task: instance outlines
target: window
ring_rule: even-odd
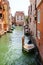
[[[32,11],[32,4],[31,6],[31,13]]]
[[[0,20],[2,17],[2,13],[0,13]]]
[[[40,39],[40,31],[38,29],[37,34],[38,39]]]
[[[19,20],[19,16],[17,16],[17,20]]]
[[[4,5],[3,7],[3,11],[5,11]]]
[[[3,18],[4,20],[4,16],[3,14]]]
[[[35,16],[34,18],[36,22],[37,18],[37,17]]]
[[[0,30],[2,30],[2,25],[0,23]]]
[[[36,0],[35,1],[35,11],[36,9]]]
[[[0,6],[0,10],[2,10],[2,6]]]
[[[25,17],[21,16],[21,20],[23,20],[23,18]]]
[[[37,13],[37,22],[40,23],[40,10],[38,10]]]
[[[31,17],[30,19],[30,24],[31,22]]]

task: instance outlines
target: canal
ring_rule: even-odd
[[[34,54],[26,53],[27,52],[22,52],[22,40],[21,39],[23,35],[23,31],[22,27],[16,27],[13,32],[14,33],[8,33],[4,35],[0,38],[0,65],[37,65],[34,57]]]

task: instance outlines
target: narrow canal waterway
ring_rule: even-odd
[[[13,32],[14,33],[8,33],[1,37],[0,40],[0,65],[36,65],[36,60],[35,62],[34,54],[28,54],[24,52],[23,54],[22,49],[22,40],[21,39],[23,35],[23,31],[22,27],[16,27]]]

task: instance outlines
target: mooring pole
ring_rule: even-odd
[[[22,50],[24,46],[24,35],[22,38]]]

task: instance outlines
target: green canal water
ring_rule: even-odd
[[[22,27],[16,27],[13,32],[14,33],[8,33],[4,35],[0,38],[0,65],[36,65],[36,60],[35,62],[34,54],[30,54],[25,52],[23,54],[22,49],[22,40],[21,39],[23,35],[23,31]]]

